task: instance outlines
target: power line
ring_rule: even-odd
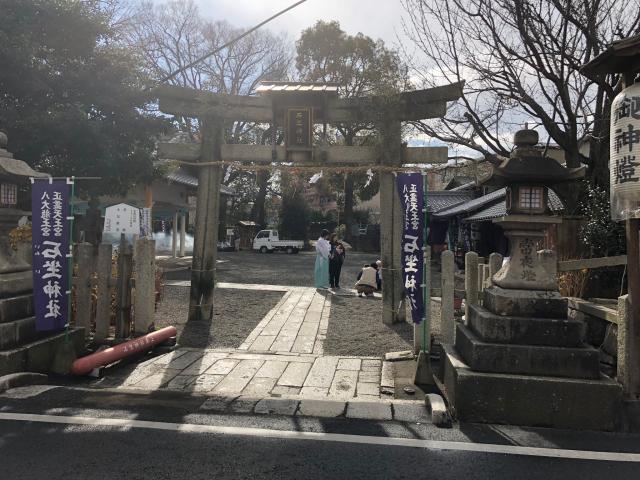
[[[223,45],[191,62],[188,64],[169,74],[160,80],[160,84],[170,80],[183,71],[194,66],[211,56],[225,49],[257,30],[261,27],[292,9],[307,1],[305,0],[299,0],[297,2],[282,10],[235,38]]]

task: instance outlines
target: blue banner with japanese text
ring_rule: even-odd
[[[37,331],[51,331],[64,329],[68,321],[69,283],[70,240],[69,203],[70,186],[65,179],[50,182],[46,180],[36,180],[32,186],[32,234],[34,303]]]
[[[421,173],[398,173],[397,178],[397,187],[403,208],[404,215],[402,245],[402,272],[406,296],[411,308],[413,322],[419,324],[424,320],[424,305],[423,289],[424,255],[423,251],[424,239],[424,216],[423,177]]]

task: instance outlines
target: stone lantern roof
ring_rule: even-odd
[[[534,148],[538,141],[538,131],[525,129],[515,133],[514,139],[515,147],[509,158],[505,160],[498,166],[494,166],[491,178],[486,181],[485,185],[506,186],[510,184],[524,182],[534,184],[552,185],[582,178],[585,173],[585,167],[573,168],[572,169],[564,167],[551,157],[544,156],[539,149]]]
[[[24,161],[13,158],[13,154],[12,154],[6,150],[8,139],[6,133],[0,130],[0,178],[6,178],[16,183],[27,183],[31,177],[36,178],[45,178],[49,175],[34,170]]]

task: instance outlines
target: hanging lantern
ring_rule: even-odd
[[[611,217],[615,220],[625,220],[629,218],[640,218],[640,83],[636,83],[625,89],[616,96],[612,103],[611,112],[610,159],[610,183]]]

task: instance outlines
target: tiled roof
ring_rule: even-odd
[[[180,184],[190,186],[194,188],[198,186],[198,178],[191,174],[181,167],[176,170],[168,173],[165,176],[166,179]],[[221,184],[220,188],[220,192],[227,195],[231,196],[235,195],[235,191],[229,187]]]
[[[447,209],[466,202],[474,198],[473,192],[463,191],[435,191],[427,193],[427,209],[429,212],[436,213],[442,210]]]
[[[458,215],[471,213],[491,203],[499,200],[506,195],[506,188],[501,189],[480,197],[471,200],[464,203],[453,206],[444,210],[438,211],[435,213],[435,217],[443,219]],[[455,192],[459,194],[463,192]]]
[[[467,218],[463,219],[463,222],[477,222],[486,221],[506,215],[506,201],[503,200],[489,207],[482,210]],[[564,206],[561,200],[553,190],[549,189],[548,206],[552,212],[559,212],[563,210]]]

